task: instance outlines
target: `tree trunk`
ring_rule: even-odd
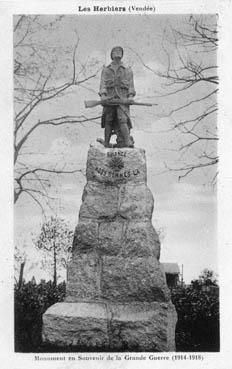
[[[53,280],[54,286],[57,286],[57,259],[56,250],[56,246],[55,239],[53,245],[53,249],[54,261],[53,259],[54,265]]]
[[[23,281],[23,275],[25,263],[25,261],[21,263],[20,268],[19,278],[18,285],[18,289],[20,289],[22,285]]]

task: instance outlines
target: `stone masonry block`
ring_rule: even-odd
[[[153,196],[151,192],[145,183],[136,184],[134,183],[127,183],[127,184],[120,186],[119,197],[119,202],[118,213],[123,217],[129,220],[139,219],[146,220],[144,219],[151,220],[153,211],[154,201]]]
[[[129,221],[125,230],[124,237],[122,245],[122,251],[121,256],[126,257],[147,257],[154,256],[159,260],[160,252],[160,243],[158,235],[151,223],[152,222],[146,221],[148,222],[138,221],[140,222],[131,221],[130,223]]]
[[[98,251],[103,255],[117,255],[120,253],[122,245],[122,241],[124,224],[122,221],[115,220],[117,221],[108,222],[104,222],[100,223],[99,228]]]
[[[112,349],[132,351],[139,351],[143,352],[150,351],[154,352],[175,351],[175,341],[172,336],[175,335],[175,325],[177,320],[177,316],[174,307],[171,303],[162,303],[152,302],[150,303],[145,303],[121,304],[111,305],[112,320],[111,321],[111,345]]]
[[[97,303],[69,303],[66,302],[62,303],[57,303],[49,308],[43,316],[43,341],[48,342],[57,346],[79,346],[89,348],[89,350],[99,348],[100,349],[109,345],[109,343],[107,313],[105,305]]]
[[[145,301],[150,302],[152,301],[165,302],[170,299],[170,293],[167,287],[166,282],[159,263],[155,257],[143,258],[142,257],[136,258],[128,258],[104,256],[102,262],[101,292],[104,299],[120,302]]]
[[[92,250],[96,248],[98,237],[98,222],[91,219],[80,219],[78,224],[75,230],[73,244],[73,250],[77,250],[80,252],[87,252]]]
[[[94,182],[87,182],[89,183],[85,186],[82,204],[80,208],[79,217],[80,219],[84,218],[97,219],[107,219],[107,218],[111,219],[117,215],[118,201],[118,188],[115,186],[108,186],[104,185]]]
[[[92,253],[88,254],[75,254],[68,268],[67,278],[66,301],[78,301],[81,299],[87,300],[92,299],[97,299],[100,295],[100,287],[101,265],[101,260],[96,253]]]
[[[88,153],[87,166],[87,181],[95,181],[100,183],[113,184],[118,184],[128,182],[132,182],[137,183],[141,182],[146,182],[146,166],[145,151],[137,148],[133,149],[129,148],[118,149],[120,148],[110,149],[105,149],[104,146],[98,143],[94,143],[90,148]]]

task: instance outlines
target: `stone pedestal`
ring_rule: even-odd
[[[48,309],[43,316],[43,341],[57,345],[83,347],[90,351],[94,349],[107,350],[151,351],[156,352],[175,350],[175,328],[177,317],[175,309],[170,300],[170,293],[167,287],[165,277],[159,262],[160,246],[159,238],[151,222],[154,202],[152,194],[146,185],[146,162],[144,150],[140,149],[106,149],[100,144],[96,143],[89,148],[87,166],[87,183],[84,189],[79,216],[79,222],[75,231],[72,260],[68,268],[67,288],[65,302],[55,304]]]

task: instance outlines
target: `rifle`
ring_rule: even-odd
[[[99,100],[89,100],[84,102],[86,108],[91,108],[95,107],[99,105],[106,106],[116,106],[121,104],[126,105],[135,105],[148,106],[159,105],[157,104],[145,103],[135,102],[137,101],[119,99],[117,100],[103,100],[105,101]]]

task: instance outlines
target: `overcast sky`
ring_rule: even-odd
[[[167,43],[166,32],[173,26],[185,32],[187,16],[144,15],[104,16],[65,16],[56,31],[49,35],[47,41],[59,48],[75,44],[75,30],[79,34],[78,59],[87,63],[89,70],[99,70],[97,76],[86,84],[87,89],[78,87],[72,88],[69,93],[38,108],[30,119],[31,121],[68,114],[77,115],[84,114],[91,118],[101,114],[101,107],[87,111],[84,107],[84,100],[97,98],[100,76],[100,67],[110,62],[110,51],[113,46],[120,45],[124,48],[124,63],[132,66],[137,99],[159,103],[158,107],[131,107],[133,127],[132,133],[136,147],[144,148],[146,152],[148,175],[148,184],[153,194],[155,202],[153,220],[154,227],[162,230],[161,262],[174,262],[184,266],[184,279],[187,283],[198,276],[205,267],[217,271],[217,247],[216,243],[217,213],[216,188],[208,184],[210,176],[206,170],[198,170],[178,183],[178,174],[165,171],[165,163],[174,168],[179,162],[179,154],[175,150],[184,139],[169,130],[173,124],[173,117],[163,118],[166,112],[182,103],[182,97],[175,95],[162,99],[158,97],[164,90],[163,81],[143,65],[143,62],[154,71],[164,71],[167,65],[167,57],[163,46],[167,46],[172,63],[179,57],[175,47]],[[40,128],[30,139],[24,152],[24,159],[30,164],[41,163],[41,166],[66,163],[69,168],[85,168],[88,148],[90,142],[104,135],[99,122],[92,121],[75,127],[49,128]],[[54,206],[58,215],[66,219],[73,229],[77,223],[82,192],[86,182],[84,176],[79,173],[72,176],[56,177],[51,190],[58,200]],[[15,206],[15,240],[21,244],[25,243],[27,251],[32,259],[38,258],[31,245],[31,233],[36,234],[42,221],[41,211],[30,199],[23,195]],[[70,72],[70,60],[63,58],[57,71],[58,82],[62,82]],[[205,93],[204,87],[185,92],[186,101]],[[28,277],[35,275],[37,279],[44,276],[39,270],[31,269],[28,273]],[[209,58],[209,63],[214,61],[215,55],[207,55],[203,58]],[[189,115],[194,114],[196,107],[189,108]],[[44,36],[41,32],[37,39],[42,41]],[[187,159],[191,161],[193,153],[189,153]]]

